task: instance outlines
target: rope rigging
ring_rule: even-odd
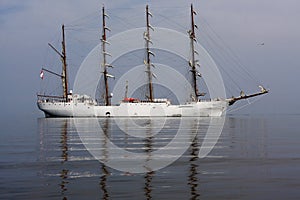
[[[198,16],[201,20],[197,19],[199,28],[196,32],[200,41],[205,41],[203,46],[208,47],[206,50],[213,55],[213,58],[216,62],[223,75],[229,78],[232,85],[225,83],[226,90],[232,94],[236,94],[236,91],[242,91],[240,84],[235,77],[243,77],[243,79],[248,79],[254,82],[258,85],[261,85],[257,78],[243,65],[241,61],[234,52],[224,40],[212,27],[201,13],[199,11]],[[82,61],[92,48],[99,43],[99,32],[100,28],[99,23],[99,12],[94,12],[82,18],[77,19],[70,23],[66,28],[68,32],[68,46],[67,50],[69,55],[68,60],[72,69],[75,70],[79,67]],[[189,28],[186,11],[180,7],[157,7],[157,9],[169,8],[167,9],[176,8],[183,10],[170,17],[167,13],[155,13],[156,20],[159,24],[170,23],[174,28],[187,35],[186,33]],[[140,26],[132,22],[135,21],[128,18],[123,18],[116,15],[112,14],[111,9],[106,10],[110,13],[110,24],[118,24],[112,26],[119,27],[115,30],[126,30],[138,27]],[[131,18],[141,18],[140,14],[131,13]],[[138,59],[143,59],[134,53],[132,56]],[[121,71],[117,66],[115,69],[120,75]],[[197,71],[201,72],[201,68],[197,67]],[[189,77],[188,71],[184,76]],[[111,35],[116,34],[116,31],[110,34]],[[201,59],[200,62],[201,67],[207,67],[202,65],[201,64]],[[53,66],[60,66],[57,64],[53,64]],[[179,18],[184,20],[175,20]],[[170,58],[164,58],[167,59],[172,59],[171,55]],[[113,10],[119,9],[118,7]],[[114,27],[111,29],[114,31]]]

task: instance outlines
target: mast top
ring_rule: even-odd
[[[195,25],[194,18],[195,14],[196,16],[197,14],[193,8],[193,4],[191,4],[191,38],[192,36],[195,40],[196,37],[195,32],[195,28],[197,28],[197,25]]]

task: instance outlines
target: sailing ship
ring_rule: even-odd
[[[153,77],[151,57],[153,54],[150,50],[151,39],[150,30],[152,28],[149,21],[152,15],[147,4],[146,9],[146,29],[144,34],[146,57],[144,61],[147,78],[147,85],[148,93],[145,100],[140,100],[136,98],[127,97],[127,91],[123,100],[118,105],[112,105],[111,102],[112,95],[109,91],[108,79],[113,76],[108,73],[108,67],[112,67],[107,62],[107,58],[106,45],[110,43],[107,42],[107,31],[109,30],[106,26],[106,21],[107,15],[104,6],[102,8],[102,30],[103,32],[101,40],[102,50],[102,62],[101,67],[103,71],[105,91],[104,92],[104,105],[100,104],[90,96],[77,94],[72,94],[72,91],[68,92],[68,82],[67,65],[64,24],[62,27],[62,52],[59,51],[50,44],[49,45],[60,57],[62,61],[62,73],[58,74],[49,70],[43,68],[41,72],[47,72],[60,77],[62,81],[63,92],[63,96],[56,96],[41,94],[37,94],[37,105],[40,110],[44,112],[46,117],[213,117],[222,116],[228,108],[238,101],[266,94],[268,90],[261,86],[259,92],[248,95],[241,92],[240,96],[224,99],[218,98],[214,99],[204,100],[200,98],[206,94],[199,92],[198,87],[199,72],[196,68],[198,64],[196,57],[195,45],[196,39],[194,18],[196,13],[192,4],[190,9],[191,19],[191,28],[188,32],[190,42],[191,56],[189,63],[192,80],[191,85],[193,90],[191,100],[185,104],[173,105],[169,99],[155,99],[152,78]]]

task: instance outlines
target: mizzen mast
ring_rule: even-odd
[[[109,31],[111,30],[107,27],[106,26],[106,17],[108,17],[109,16],[105,13],[105,9],[103,5],[102,10],[102,29],[103,31],[101,40],[102,44],[102,56],[103,60],[102,65],[104,77],[105,93],[105,104],[106,106],[110,106],[111,104],[110,100],[111,96],[109,93],[108,79],[109,77],[113,77],[112,75],[108,74],[107,67],[111,67],[111,65],[107,64],[107,55],[111,56],[110,55],[110,54],[106,52],[106,44],[109,44],[106,39],[107,37],[106,33],[107,29]]]
[[[149,8],[147,4],[146,9],[146,31],[144,34],[145,43],[146,49],[146,58],[144,61],[148,78],[148,87],[149,93],[147,96],[148,100],[151,102],[153,102],[154,101],[153,88],[152,78],[153,74],[151,70],[151,68],[153,65],[151,62],[150,57],[151,55],[154,56],[153,52],[150,51],[150,43],[152,44],[150,36],[150,29],[153,30],[154,30],[150,24],[149,20],[149,16],[152,17],[152,15],[149,11]]]
[[[65,99],[67,103],[68,101],[68,87],[67,70],[67,62],[66,53],[65,36],[65,29],[63,24],[62,27],[62,59],[63,67],[62,76],[63,90],[64,94],[63,96]]]
[[[60,56],[62,63],[62,74],[60,75],[43,68],[43,70],[47,71],[48,72],[58,76],[61,77],[62,81],[63,93],[63,97],[61,98],[65,99],[66,102],[68,102],[68,85],[67,68],[67,64],[66,49],[65,32],[65,27],[63,23],[62,28],[62,52],[60,53],[54,46],[49,43],[47,44]],[[41,96],[43,95],[38,95]]]

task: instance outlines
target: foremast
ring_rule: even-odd
[[[146,70],[148,81],[148,90],[149,94],[147,95],[148,101],[152,102],[154,101],[153,86],[152,80],[153,74],[151,68],[153,66],[154,66],[151,62],[151,56],[154,56],[153,52],[150,51],[150,44],[152,44],[150,34],[150,28],[152,31],[154,30],[150,24],[149,16],[150,17],[152,17],[152,15],[149,11],[149,7],[150,6],[146,5],[146,31],[144,34],[145,43],[146,51],[146,58],[144,61],[145,67],[146,65]]]
[[[101,40],[102,44],[102,60],[103,58],[102,66],[104,78],[105,94],[105,104],[106,106],[110,106],[111,104],[110,98],[112,97],[109,93],[109,89],[108,78],[113,77],[112,75],[108,74],[108,72],[107,68],[112,66],[107,63],[107,56],[111,56],[110,55],[107,51],[106,53],[106,45],[109,44],[107,40],[107,36],[106,32],[111,30],[107,27],[106,26],[106,18],[109,16],[105,13],[105,9],[103,5],[102,10],[102,31],[103,31]]]
[[[195,30],[197,27],[194,20],[194,15],[195,17],[196,13],[193,8],[193,4],[191,4],[191,29],[188,31],[190,39],[191,56],[191,60],[189,62],[190,68],[191,66],[192,78],[192,88],[193,86],[192,98],[193,100],[198,101],[198,97],[200,96],[204,96],[206,94],[202,93],[199,94],[199,92],[197,82],[197,78],[198,76],[201,77],[201,75],[197,70],[196,66],[199,66],[199,64],[197,60],[195,58],[195,54],[197,54],[197,52],[195,50],[196,37]]]
[[[198,53],[195,50],[195,44],[197,41],[196,39],[195,28],[198,28],[196,24],[195,25],[194,17],[196,14],[195,10],[193,8],[193,4],[191,4],[191,30],[188,31],[190,39],[191,56],[191,60],[189,62],[190,68],[191,66],[192,78],[192,84],[193,88],[192,99],[196,101],[199,101],[198,97],[203,96],[205,96],[205,93],[199,93],[197,82],[197,77],[201,77],[201,75],[197,70],[197,66],[200,66],[198,62],[199,61],[195,59],[195,55]],[[234,97],[229,98],[225,100],[227,101],[229,106],[233,105],[236,102],[245,99],[251,98],[262,95],[266,94],[270,91],[259,85],[260,91],[252,94],[247,95],[242,91],[241,90],[240,96]]]

